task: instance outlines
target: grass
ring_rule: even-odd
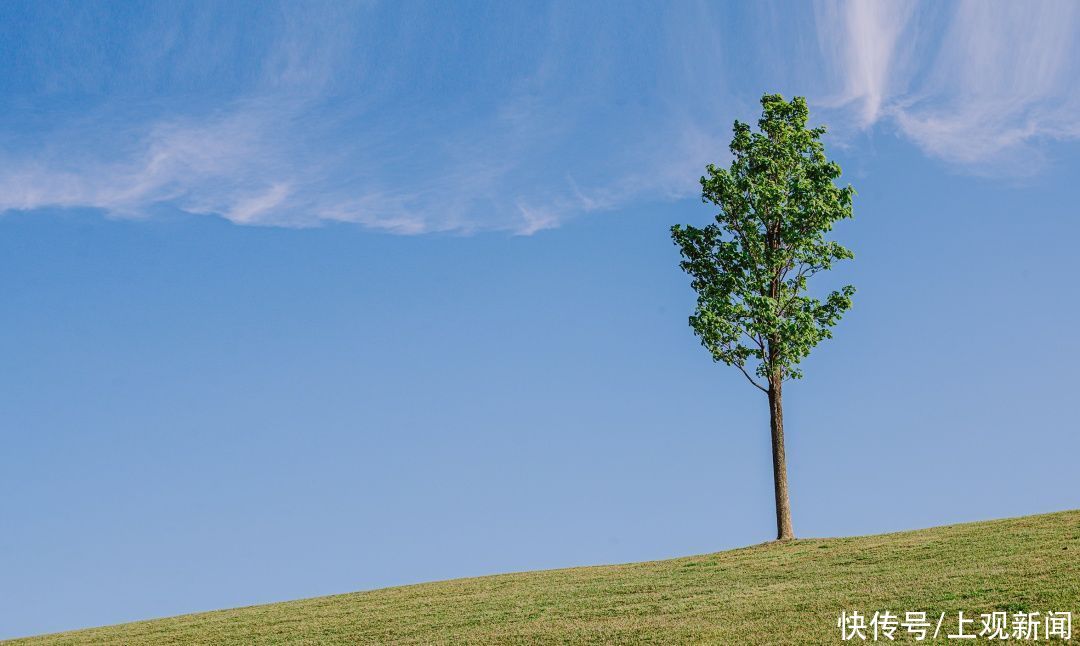
[[[743,643],[838,643],[837,617],[840,610],[926,611],[933,617],[947,611],[946,628],[955,632],[957,610],[968,616],[994,611],[1071,611],[1080,625],[1080,510],[1050,514],[865,537],[799,540],[663,561],[511,574],[432,583],[190,615],[16,640],[15,644],[281,644],[602,643],[606,644]]]

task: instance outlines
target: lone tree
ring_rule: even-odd
[[[824,237],[838,220],[852,217],[853,188],[834,185],[842,170],[826,158],[821,140],[825,127],[807,129],[808,108],[802,96],[787,102],[779,95],[764,95],[758,132],[752,132],[749,125],[736,121],[730,150],[734,158],[728,170],[707,165],[707,175],[701,178],[702,200],[719,208],[715,222],[701,228],[677,225],[670,230],[683,258],[679,266],[691,276],[698,303],[689,323],[715,361],[735,366],[769,399],[778,540],[793,539],[784,442],[782,381],[803,376],[799,364],[819,342],[832,336],[831,329],[850,306],[855,287],[845,286],[821,300],[806,295],[808,278],[832,267],[835,261],[853,258],[852,251]]]

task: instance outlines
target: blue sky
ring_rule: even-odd
[[[725,163],[732,120],[754,120],[762,92],[807,95],[815,122],[831,126],[826,144],[858,191],[854,218],[835,232],[858,256],[823,282],[855,282],[855,307],[785,393],[795,529],[804,537],[866,533],[1080,507],[1079,436],[1073,410],[1080,315],[1073,283],[1080,155],[1080,6],[1072,3],[832,4],[334,4],[5,3],[0,9],[0,542],[0,637],[458,576],[678,556],[768,540],[774,531],[766,403],[735,369],[713,365],[685,324],[694,300],[666,231],[673,222],[704,223],[712,213],[695,195],[704,163]]]

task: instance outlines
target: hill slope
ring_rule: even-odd
[[[18,640],[24,644],[315,643],[676,643],[827,643],[840,641],[836,622],[840,609],[866,611],[927,611],[933,618],[947,610],[946,630],[956,632],[956,610],[970,616],[995,610],[1018,612],[1070,611],[1080,624],[1080,512],[1074,511],[857,538],[807,539],[658,562],[534,572],[448,581],[177,617]]]

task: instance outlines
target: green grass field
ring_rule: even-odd
[[[957,610],[968,616],[999,610],[1014,612],[1072,611],[1075,622],[1073,641],[1080,641],[1080,510],[856,538],[806,539],[663,561],[512,574],[447,581],[176,617],[18,640],[20,644],[142,644],[569,643],[667,644],[674,643],[839,643],[836,621],[840,610],[875,611],[949,613],[938,642],[965,643],[944,639],[948,631],[955,632]]]

